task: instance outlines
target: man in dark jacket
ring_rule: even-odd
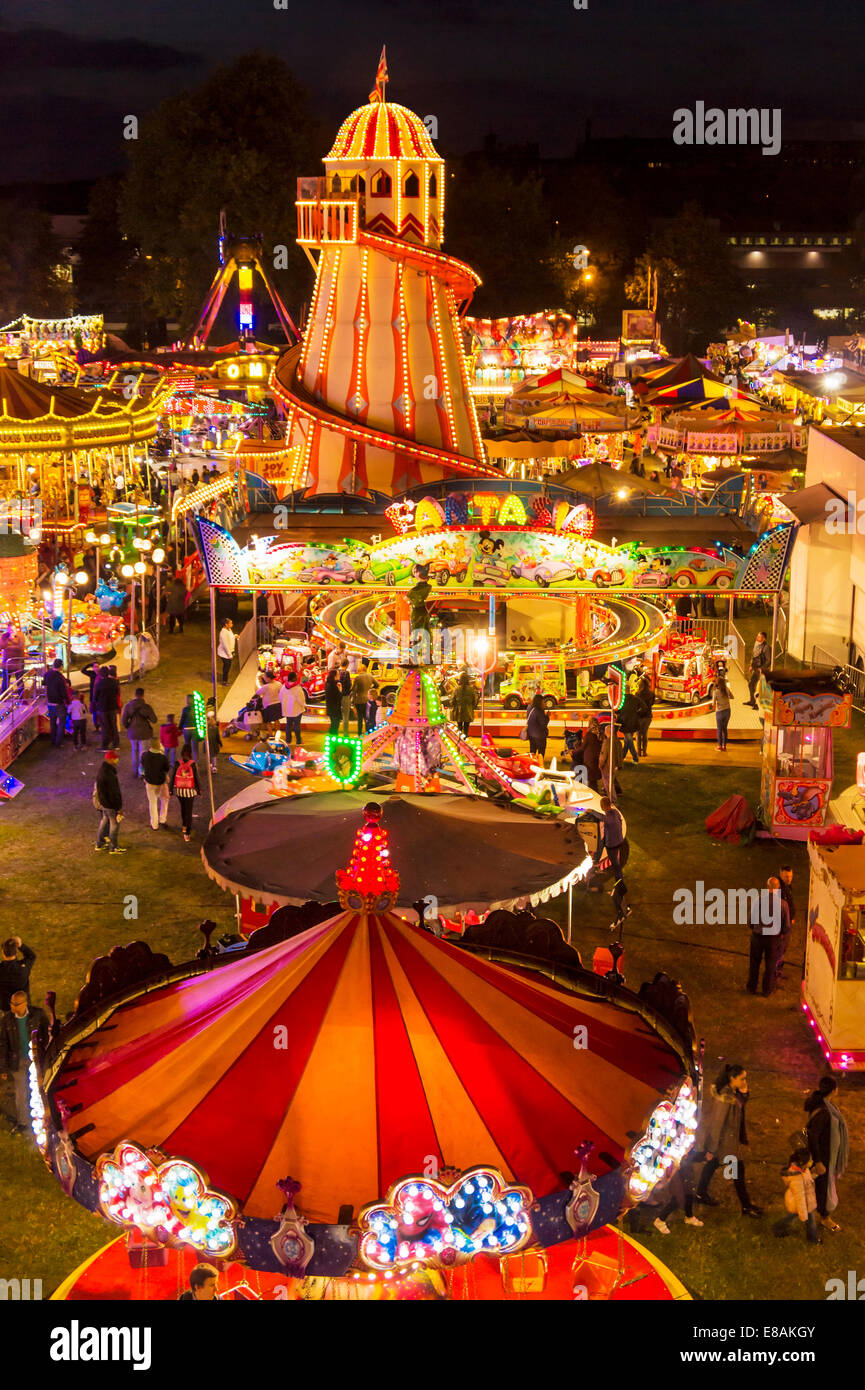
[[[122,818],[122,798],[117,771],[118,754],[114,749],[108,749],[97,776],[94,801],[101,815],[97,833],[96,850],[100,850],[107,846],[110,853],[115,854],[125,852],[117,844],[119,823]]]
[[[94,709],[99,711],[102,728],[102,750],[119,748],[117,721],[120,689],[114,666],[105,666],[100,680],[95,685],[94,702]]]
[[[32,1033],[37,1032],[37,1046],[44,1047],[48,1040],[48,1020],[43,1010],[29,1005],[25,991],[17,991],[12,995],[10,1010],[0,1015],[0,1080],[12,1085],[15,1108],[14,1132],[23,1133],[28,1128],[30,1120],[29,1089],[29,1052]]]
[[[62,671],[62,661],[58,658],[46,672],[44,680],[50,729],[50,741],[53,746],[60,746],[64,739],[67,707],[69,700],[68,686]]]
[[[758,708],[755,696],[764,672],[768,670],[770,665],[770,658],[766,632],[759,632],[754,645],[749,665],[749,699],[746,703],[753,708]]]
[[[132,771],[136,778],[142,775],[141,762],[143,753],[152,743],[157,717],[151,706],[145,701],[143,688],[139,687],[135,691],[134,698],[127,702],[123,710],[121,721],[129,736],[132,755]]]
[[[622,707],[618,714],[617,721],[618,729],[622,736],[624,745],[623,762],[630,753],[634,762],[638,764],[639,758],[635,742],[635,735],[639,732],[640,719],[646,712],[646,707],[642,699],[629,692],[625,695]]]
[[[19,935],[5,940],[0,949],[0,1011],[9,1010],[11,997],[14,992],[24,991],[29,999],[29,983],[31,971],[36,959],[36,953],[23,943]]]
[[[780,981],[782,977],[782,970],[790,933],[796,922],[794,895],[792,890],[793,870],[791,866],[785,865],[780,868],[778,875],[779,889],[783,902],[786,906],[786,931],[782,930],[778,950],[776,966],[776,981]]]
[[[184,632],[184,618],[188,597],[186,586],[179,572],[171,583],[167,599],[168,627],[169,634],[173,634],[177,623],[180,634]]]

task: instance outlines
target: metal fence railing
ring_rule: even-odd
[[[812,648],[812,665],[819,668],[829,668],[843,673],[843,678],[847,688],[852,694],[853,709],[865,713],[865,672],[847,662],[840,661],[825,649],[815,644]]]
[[[0,696],[0,738],[4,738],[12,729],[37,710],[45,695],[41,685],[41,672],[26,672],[21,685],[14,681]]]
[[[723,645],[730,628],[729,618],[707,617],[688,617],[678,617],[674,619],[673,630],[681,636],[694,637],[706,641],[712,645]]]

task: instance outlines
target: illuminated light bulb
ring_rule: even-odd
[[[122,576],[126,578],[132,578],[135,572],[133,566],[130,564],[126,564],[122,566],[121,571]]]

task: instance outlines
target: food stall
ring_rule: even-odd
[[[761,808],[766,827],[775,837],[805,840],[811,830],[822,827],[826,822],[834,773],[832,741],[832,729],[849,728],[851,720],[852,696],[838,692],[831,676],[824,673],[778,669],[769,672],[763,678],[761,700],[766,711],[762,745]]]
[[[840,1070],[865,1070],[865,845],[831,845],[812,842],[808,846],[811,869],[802,1006],[829,1065]]]

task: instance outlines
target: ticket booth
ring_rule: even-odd
[[[827,1062],[838,1071],[865,1070],[865,845],[822,845],[811,842],[808,847],[811,866],[802,1007]]]
[[[765,713],[762,748],[761,803],[766,825],[775,837],[806,840],[811,830],[823,827],[826,823],[834,773],[832,738],[834,729],[850,727],[853,696],[837,692],[830,677],[804,673],[770,672],[763,682],[762,699]]]

